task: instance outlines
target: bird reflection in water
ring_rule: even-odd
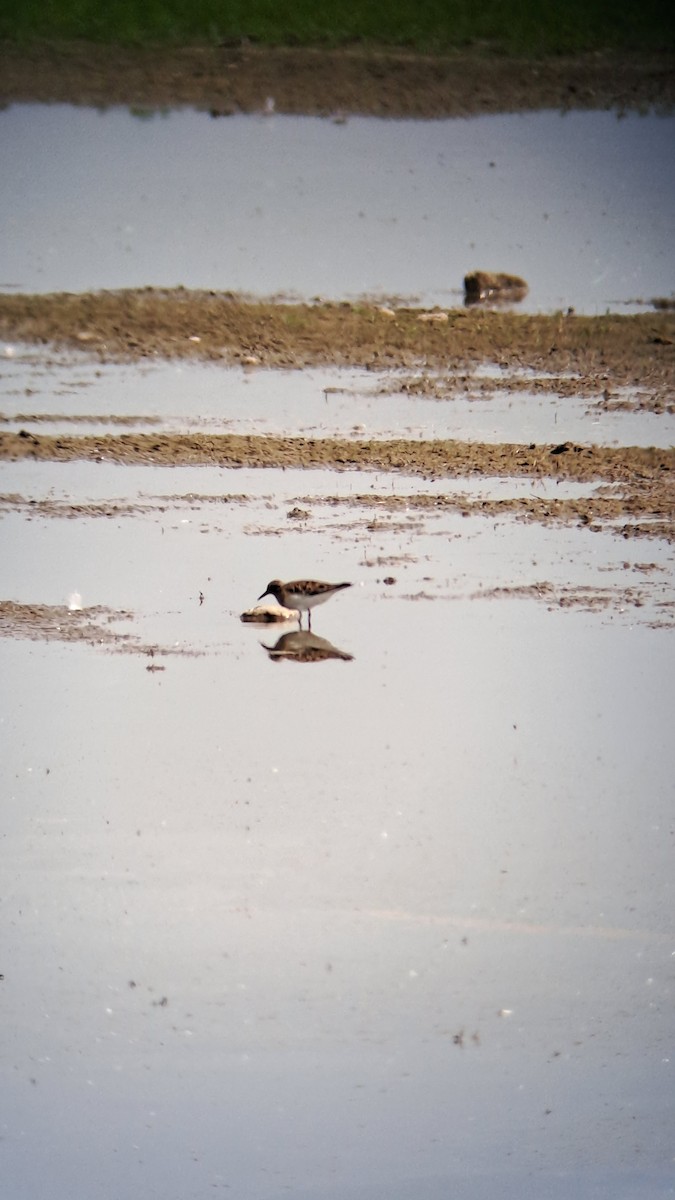
[[[307,663],[335,659],[346,661],[352,661],[354,656],[341,650],[324,638],[307,631],[299,630],[283,634],[273,646],[260,643],[273,661],[279,661],[286,660]]]

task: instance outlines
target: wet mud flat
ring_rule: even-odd
[[[203,361],[253,372],[259,367],[293,369],[321,366],[366,368],[387,389],[392,373],[399,373],[396,386],[412,397],[433,395],[444,406],[467,392],[528,386],[558,406],[563,429],[565,402],[576,396],[590,396],[607,409],[622,404],[669,420],[675,391],[675,314],[666,310],[632,316],[579,317],[574,315],[522,316],[510,311],[475,308],[426,311],[371,302],[296,304],[264,302],[226,294],[144,289],[83,295],[0,296],[0,333],[6,340],[47,347],[46,371],[50,346],[74,350],[85,359],[102,362]],[[392,472],[429,479],[478,478],[525,478],[598,483],[601,489],[582,499],[523,497],[494,500],[459,497],[418,497],[414,505],[454,506],[460,512],[511,513],[539,522],[574,521],[591,524],[608,520],[625,535],[673,538],[675,450],[671,447],[585,445],[566,440],[556,443],[491,443],[450,439],[304,437],[291,433],[263,436],[162,430],[52,435],[39,428],[0,428],[0,458],[7,460],[110,462],[131,465],[325,469],[341,471]]]
[[[79,522],[165,519],[166,514],[195,513],[209,533],[213,515],[252,506],[247,535],[284,536],[290,530],[309,537],[323,527],[326,538],[382,536],[389,546],[366,562],[386,568],[422,561],[414,540],[445,521],[451,538],[458,537],[453,521],[509,522],[585,532],[661,546],[652,558],[629,556],[624,567],[637,571],[640,583],[564,583],[541,577],[529,582],[506,576],[467,591],[467,598],[536,600],[559,608],[580,607],[590,612],[657,605],[647,617],[655,627],[671,623],[673,605],[664,550],[675,541],[675,448],[665,433],[657,446],[576,442],[510,441],[418,436],[358,436],[358,425],[338,437],[322,431],[319,407],[315,437],[287,428],[278,433],[204,432],[194,398],[185,430],[167,428],[161,415],[68,412],[64,353],[72,364],[205,364],[249,380],[260,371],[268,382],[277,370],[292,378],[305,369],[360,370],[384,401],[395,390],[409,398],[408,421],[415,420],[415,405],[424,402],[450,409],[456,400],[523,393],[553,407],[565,428],[565,406],[580,397],[592,402],[598,424],[622,409],[666,423],[672,419],[675,390],[675,315],[665,304],[652,313],[627,316],[523,315],[501,307],[419,310],[394,299],[336,303],[267,301],[234,294],[146,288],[119,292],[0,296],[0,329],[7,361],[35,346],[34,375],[25,375],[25,412],[0,415],[0,460],[8,464],[73,464],[140,469],[271,474],[277,482],[285,476],[355,477],[356,484],[315,495],[303,488],[265,503],[280,515],[270,527],[253,495],[168,492],[155,500],[146,495],[59,497],[6,490],[0,496],[0,515],[14,514],[34,522],[63,518]],[[70,640],[146,654],[191,653],[193,648],[108,630],[116,610],[103,617],[105,606],[74,616],[54,606],[4,603],[1,630],[6,636]],[[50,395],[50,376],[54,397],[31,415],[30,402],[36,383]],[[407,594],[410,599],[434,598],[422,576]],[[227,391],[206,406],[228,416]],[[87,422],[108,424],[109,431],[78,431]],[[62,431],[50,432],[48,422],[61,423]],[[390,546],[400,534],[407,548]],[[352,412],[360,412],[357,388]],[[400,479],[394,491],[384,482]]]
[[[111,609],[104,605],[97,605],[86,608],[72,605],[22,604],[14,601],[0,600],[0,637],[84,645],[111,652],[147,656],[149,661],[146,668],[149,672],[166,669],[155,658],[170,654],[196,654],[195,650],[145,643],[133,633],[120,631],[116,625],[134,622],[135,614],[129,611]]]
[[[153,357],[233,363],[245,366],[302,367],[325,365],[364,367],[371,369],[420,367],[467,368],[487,363],[536,371],[577,373],[579,391],[589,379],[636,382],[671,395],[675,376],[675,314],[667,309],[637,315],[580,316],[571,312],[548,315],[527,315],[480,306],[424,311],[388,297],[377,301],[296,303],[272,302],[223,293],[149,287],[129,290],[37,295],[0,295],[0,338],[84,350],[104,361],[140,362]]]
[[[75,460],[163,466],[193,465],[230,468],[320,468],[343,471],[396,472],[436,479],[473,476],[513,478],[519,476],[581,481],[603,481],[617,486],[611,494],[582,501],[531,498],[503,501],[444,500],[463,512],[478,511],[488,515],[510,511],[544,522],[569,519],[588,523],[600,518],[647,518],[643,523],[625,527],[624,536],[660,536],[675,539],[674,450],[643,448],[587,447],[564,443],[554,446],[530,446],[435,442],[359,442],[324,439],[261,437],[227,435],[143,434],[62,436],[38,435],[23,430],[18,433],[0,432],[0,459],[66,462]],[[438,497],[422,499],[422,506],[440,508],[444,502]]]

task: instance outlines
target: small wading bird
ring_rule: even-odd
[[[339,591],[352,585],[346,582],[335,584],[312,580],[298,580],[285,583],[279,580],[273,580],[267,586],[265,590],[258,599],[262,599],[266,595],[273,595],[279,604],[287,608],[298,610],[300,626],[302,623],[302,612],[306,611],[308,615],[308,628],[311,629],[311,608],[326,601]]]

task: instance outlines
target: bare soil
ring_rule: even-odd
[[[675,461],[675,449],[587,446],[567,442],[556,445],[471,443],[448,440],[421,441],[395,440],[356,441],[328,438],[212,434],[139,434],[66,436],[36,435],[24,430],[0,434],[0,458],[14,461],[26,458],[45,461],[97,461],[164,466],[203,465],[233,468],[300,467],[393,471],[430,478],[446,478],[479,475],[495,477],[548,477],[579,481],[600,480],[647,484],[656,490],[663,481],[672,484]]]
[[[323,115],[339,120],[352,113],[384,117],[432,118],[543,109],[620,109],[671,108],[675,99],[675,60],[671,54],[636,55],[601,53],[541,60],[510,59],[479,49],[441,57],[355,46],[341,49],[273,48],[238,43],[209,47],[166,48],[109,47],[86,43],[47,44],[22,47],[0,43],[0,103],[27,101],[71,103],[98,106],[127,105],[140,110],[190,106],[224,117],[239,112],[270,112]]]
[[[104,361],[141,361],[149,358],[202,360],[249,366],[296,368],[323,365],[399,369],[473,370],[477,364],[487,363],[544,374],[574,375],[586,381],[634,384],[671,396],[675,373],[675,313],[664,310],[630,316],[527,315],[475,306],[442,312],[443,320],[424,320],[430,315],[416,308],[375,302],[292,304],[252,300],[230,293],[145,288],[82,294],[0,295],[0,338],[86,350]],[[565,387],[575,391],[573,379]]]

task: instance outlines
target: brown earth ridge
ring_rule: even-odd
[[[409,51],[358,46],[331,49],[290,47],[269,48],[241,41],[210,47],[112,47],[83,42],[18,45],[0,42],[0,103],[55,102],[105,107],[119,105],[148,110],[187,106],[208,111],[215,117],[258,111],[327,116],[342,119],[349,114],[426,119],[489,113],[561,109],[669,110],[675,101],[675,56],[669,53],[649,54],[602,52],[542,59],[515,59],[491,53],[487,47],[434,56]]]
[[[219,361],[231,365],[295,368],[324,365],[378,369],[471,369],[483,361],[550,374],[556,372],[638,385],[672,396],[675,379],[675,313],[665,310],[633,315],[578,316],[573,314],[532,315],[475,307],[450,309],[431,321],[421,309],[368,301],[293,303],[253,300],[236,294],[148,288],[80,294],[0,295],[0,338],[79,349],[106,361],[138,361],[150,358]]]
[[[0,460],[91,461],[165,466],[178,465],[206,465],[230,468],[322,468],[392,471],[432,478],[464,477],[478,474],[493,477],[552,476],[559,479],[582,481],[602,480],[658,486],[664,480],[671,485],[675,468],[675,449],[585,446],[567,442],[556,445],[499,444],[445,440],[411,441],[407,439],[355,441],[328,437],[320,438],[218,434],[143,434],[61,436],[33,434],[23,429],[18,433],[0,432]]]

